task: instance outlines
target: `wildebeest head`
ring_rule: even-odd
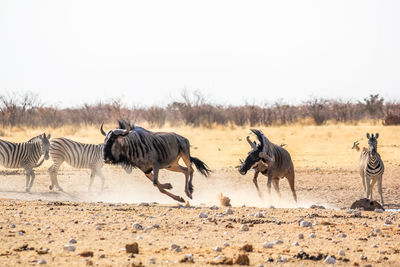
[[[273,159],[267,154],[269,147],[269,141],[264,135],[261,131],[254,129],[250,130],[257,136],[259,142],[258,146],[256,142],[251,142],[249,136],[246,138],[251,147],[252,150],[248,153],[248,155],[241,165],[238,170],[240,174],[245,175],[249,169],[253,167],[260,161],[267,162],[267,163],[271,161]]]
[[[379,136],[379,133],[373,134],[369,135],[371,134],[367,133],[366,136],[368,139],[368,151],[371,155],[375,155],[377,152],[377,140]]]
[[[44,155],[44,159],[47,160],[49,159],[49,152],[50,144],[49,140],[51,137],[51,135],[49,133],[46,137],[46,134],[44,133],[39,136],[39,137],[41,141],[41,145],[42,155]]]
[[[106,135],[103,129],[103,123],[101,124],[100,131],[105,137],[104,146],[104,153],[103,158],[105,163],[114,163],[112,164],[121,163],[127,163],[126,146],[122,140],[129,134],[131,130],[131,126],[123,121],[119,121],[119,129],[110,130]]]

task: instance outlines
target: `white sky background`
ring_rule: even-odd
[[[359,100],[372,93],[379,93],[386,99],[400,99],[400,1],[321,1],[232,1],[188,1],[97,1],[32,1],[0,0],[0,93],[34,91],[48,104],[71,106],[119,97],[127,104],[152,105],[165,105],[178,98],[182,89],[199,90],[215,103],[240,105],[246,102],[255,103],[272,102],[282,99],[289,103],[299,103],[310,98],[310,96]]]

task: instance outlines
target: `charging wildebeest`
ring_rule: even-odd
[[[171,184],[159,184],[158,179],[159,169],[166,169],[171,171],[184,173],[185,177],[185,192],[188,197],[192,199],[193,187],[192,183],[193,173],[192,162],[202,175],[208,176],[210,171],[206,164],[197,158],[190,156],[190,143],[186,138],[175,133],[157,132],[152,132],[140,127],[132,126],[125,121],[119,121],[119,129],[110,130],[107,134],[104,132],[102,123],[100,130],[105,137],[104,158],[105,163],[123,163],[140,169],[158,188],[160,192],[167,195],[180,202],[184,202],[183,198],[166,191],[165,189],[172,189]],[[178,162],[181,157],[187,167],[180,166]]]
[[[255,168],[256,170],[253,180],[260,195],[260,193],[257,182],[258,173],[260,172],[268,177],[267,187],[269,195],[271,192],[271,183],[273,183],[274,187],[280,197],[279,184],[279,179],[285,177],[287,178],[291,189],[294,200],[297,202],[297,197],[294,186],[295,175],[294,172],[294,167],[289,152],[281,146],[271,143],[260,130],[252,129],[251,131],[256,135],[259,141],[259,145],[250,141],[249,137],[246,138],[252,149],[248,154],[247,158],[244,161],[239,168],[239,174],[245,175],[250,168]]]

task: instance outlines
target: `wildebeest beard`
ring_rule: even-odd
[[[239,171],[242,175],[246,174],[249,169],[255,164],[261,160],[265,162],[263,158],[262,160],[259,155],[259,154],[262,150],[263,149],[259,148],[255,150],[250,152],[247,157],[244,161],[242,165],[239,167]]]
[[[116,164],[116,161],[113,155],[111,150],[112,146],[117,138],[117,136],[113,134],[111,134],[110,138],[107,140],[104,146],[103,158],[105,162]]]

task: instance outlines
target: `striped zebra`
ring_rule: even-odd
[[[368,139],[368,150],[363,150],[360,156],[360,173],[364,190],[366,197],[372,201],[372,194],[373,188],[376,182],[378,182],[378,191],[380,195],[381,200],[381,204],[384,205],[382,193],[382,176],[384,172],[384,165],[379,153],[377,151],[377,140],[380,133],[372,134],[367,133],[366,136]]]
[[[49,188],[51,191],[56,186],[61,192],[63,190],[58,183],[57,176],[58,171],[61,165],[64,161],[72,167],[91,170],[90,179],[88,190],[90,192],[94,178],[97,174],[101,179],[101,192],[104,188],[104,176],[101,170],[104,164],[103,153],[104,144],[94,145],[96,144],[87,144],[81,143],[65,138],[52,138],[50,145],[50,155],[53,162],[52,166],[49,169],[49,173],[51,181]],[[124,166],[126,172],[129,173],[132,169]]]
[[[44,133],[33,138],[26,142],[20,143],[15,143],[3,140],[0,139],[0,165],[1,165],[7,168],[24,168],[26,173],[26,192],[30,192],[32,186],[35,178],[35,174],[33,169],[40,166],[45,160],[49,159],[49,145],[50,133],[47,137],[45,133]],[[38,163],[38,161],[43,155],[43,157]]]

